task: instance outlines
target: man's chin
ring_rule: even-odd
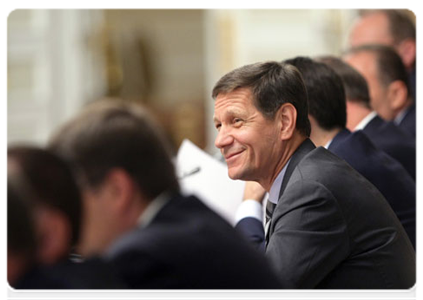
[[[229,168],[228,173],[228,175],[230,179],[235,180],[244,180],[243,177],[244,177],[243,174],[238,171],[238,172],[234,170],[232,172]]]

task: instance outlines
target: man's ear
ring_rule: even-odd
[[[416,56],[416,42],[413,38],[408,38],[403,41],[396,47],[399,54],[406,68],[409,69],[412,67],[415,62]]]
[[[105,192],[107,193],[108,205],[112,205],[115,211],[124,213],[123,212],[129,208],[132,204],[135,192],[135,184],[133,180],[129,174],[124,170],[120,168],[115,168],[110,170],[106,177],[104,181]]]
[[[396,80],[389,84],[388,89],[387,95],[391,111],[398,112],[404,108],[407,102],[408,96],[407,88],[404,82],[399,80]]]
[[[278,118],[278,122],[280,129],[280,136],[281,140],[287,140],[291,138],[293,134],[296,127],[297,111],[295,107],[290,103],[285,103],[278,109],[276,117]]]

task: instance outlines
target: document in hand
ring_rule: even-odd
[[[181,189],[184,194],[193,194],[200,198],[204,203],[224,218],[231,224],[234,225],[235,212],[241,202],[244,190],[245,181],[233,180],[229,178],[226,164],[213,157],[199,148],[189,140],[184,140],[179,148],[176,160],[176,169],[177,175],[180,180]]]

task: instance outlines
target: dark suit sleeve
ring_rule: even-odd
[[[274,212],[270,227],[270,237],[266,251],[266,255],[270,260],[285,288],[313,288],[348,255],[349,247],[348,235],[346,231],[346,223],[334,197],[325,187],[314,181],[299,180],[288,187],[284,192]]]
[[[257,218],[248,217],[241,220],[236,224],[235,229],[239,231],[249,242],[253,244],[253,246],[261,252],[264,253],[265,247],[265,238],[264,229],[262,224]]]

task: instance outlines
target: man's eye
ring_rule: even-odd
[[[233,121],[233,123],[237,123],[242,122],[242,119],[238,118],[235,118]]]
[[[221,124],[216,124],[215,127],[218,131],[219,130],[221,126]]]

